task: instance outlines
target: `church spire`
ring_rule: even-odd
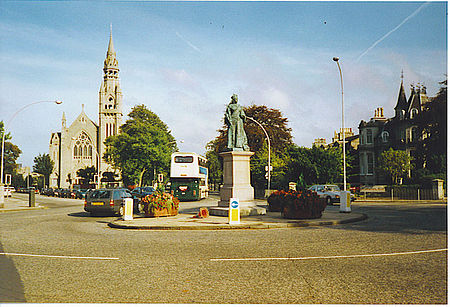
[[[408,109],[408,103],[407,101],[403,83],[403,78],[404,78],[403,74],[403,70],[402,69],[401,78],[401,83],[398,98],[397,103],[394,109],[396,111],[396,115],[399,116],[403,115]]]
[[[104,74],[105,79],[108,77],[118,78],[118,73],[119,69],[118,66],[118,62],[116,58],[116,54],[114,50],[114,47],[112,35],[112,25],[111,23],[110,34],[110,38],[107,52],[105,61],[104,62]]]

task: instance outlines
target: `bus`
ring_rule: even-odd
[[[200,200],[208,197],[208,171],[206,163],[207,159],[204,157],[195,153],[179,152],[174,152],[171,157],[170,180],[170,188],[171,194],[178,198],[180,201],[195,200]]]

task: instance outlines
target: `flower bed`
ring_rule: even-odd
[[[292,190],[286,191],[282,190],[280,191],[276,191],[271,194],[268,199],[269,211],[281,212],[284,218],[293,219],[307,219],[320,218],[326,206],[326,201],[318,196],[317,193],[307,190],[296,191]]]
[[[142,198],[142,202],[143,206],[144,214],[147,218],[148,217],[174,216],[178,214],[179,200],[175,197],[168,193],[164,193],[156,192],[151,195],[147,195]]]

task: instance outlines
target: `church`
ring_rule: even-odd
[[[72,124],[68,127],[66,121],[65,112],[62,116],[61,131],[51,134],[49,149],[49,154],[54,164],[54,170],[50,177],[49,187],[54,188],[72,188],[81,183],[81,179],[77,175],[77,170],[94,166],[98,172],[100,178],[107,173],[118,173],[112,166],[104,161],[103,157],[105,150],[104,142],[107,137],[118,134],[122,121],[122,92],[120,86],[118,63],[114,49],[113,40],[111,31],[109,43],[103,70],[103,78],[99,92],[99,113],[98,124],[89,118],[84,111],[84,103],[82,106],[82,111]],[[100,180],[96,178],[95,181]]]

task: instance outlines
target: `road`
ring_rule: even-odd
[[[336,226],[258,230],[154,231],[111,229],[106,224],[116,217],[91,217],[82,210],[82,201],[55,199],[37,195],[37,201],[50,209],[0,213],[0,302],[57,303],[204,303],[355,304],[447,304],[447,208],[446,204],[413,203],[355,203],[351,210],[365,213],[370,217],[362,222]],[[202,203],[182,203],[181,210],[190,210]]]

